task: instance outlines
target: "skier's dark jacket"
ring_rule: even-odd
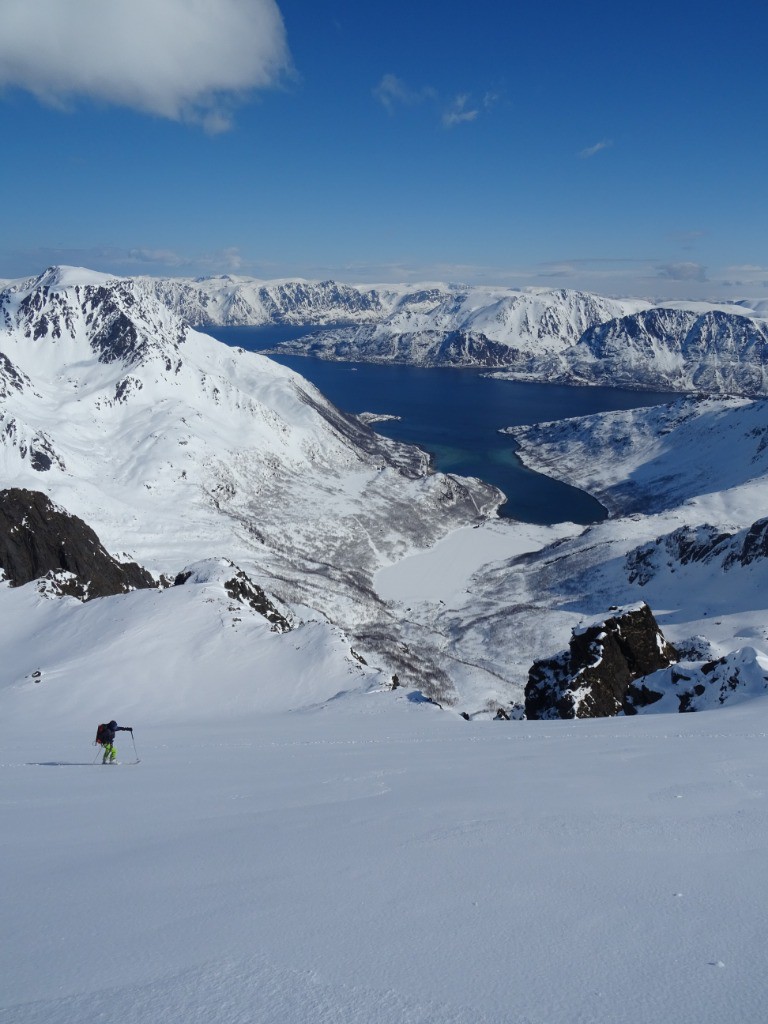
[[[115,737],[117,731],[132,731],[132,727],[121,727],[113,720],[105,726],[104,730],[102,730],[102,740],[104,744],[113,744]]]

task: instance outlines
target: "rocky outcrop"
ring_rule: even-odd
[[[47,472],[55,467],[62,471],[66,469],[64,459],[56,450],[53,440],[45,431],[32,429],[12,416],[0,412],[0,443],[4,443],[9,449],[15,449],[21,461],[27,461],[32,469],[40,473]]]
[[[28,377],[18,369],[4,353],[0,352],[0,399],[8,398],[13,392],[20,392],[31,385]]]
[[[768,691],[768,667],[765,656],[747,645],[720,658],[700,664],[690,663],[676,666],[661,674],[668,676],[668,692],[677,700],[679,712],[684,713],[720,707],[728,703],[763,695]],[[665,680],[660,680],[660,685],[664,686]]]
[[[747,528],[734,534],[725,532],[706,523],[695,527],[687,525],[629,552],[625,559],[625,569],[629,582],[644,586],[662,572],[674,573],[682,567],[697,563],[705,565],[717,565],[725,572],[737,566],[745,567],[755,562],[768,558],[768,518],[761,518]]]
[[[118,562],[105,550],[94,531],[82,520],[55,505],[42,492],[13,488],[0,491],[0,567],[11,586],[19,586],[37,579],[48,578],[55,586],[53,592],[70,594],[84,600],[158,586],[149,572],[137,564]]]
[[[644,677],[668,666],[677,659],[675,649],[666,641],[648,605],[643,603],[623,610],[600,622],[574,632],[568,649],[551,659],[538,661],[531,667],[525,693],[525,712],[528,719],[562,719],[612,716],[622,711],[628,714],[661,698],[662,693],[648,688],[642,681]]]
[[[190,582],[199,583],[220,579],[224,589],[231,600],[248,607],[267,619],[273,632],[282,633],[293,629],[292,624],[278,609],[258,584],[254,583],[246,573],[227,559],[204,561],[179,573],[173,581],[173,586],[182,586]]]

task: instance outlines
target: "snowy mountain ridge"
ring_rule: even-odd
[[[282,280],[267,281],[230,275],[206,278],[116,278],[76,268],[50,268],[37,278],[9,283],[5,295],[72,284],[121,288],[139,302],[157,300],[190,325],[316,325],[324,330],[297,340],[280,342],[275,351],[332,359],[448,366],[486,366],[514,379],[580,384],[610,384],[634,388],[756,395],[768,394],[768,379],[764,368],[768,335],[768,299],[727,302],[653,302],[642,299],[614,299],[575,290],[532,287],[523,289],[446,284],[359,286],[330,281]]]

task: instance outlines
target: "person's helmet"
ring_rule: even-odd
[[[113,720],[109,722],[109,726],[110,728],[114,728],[117,726],[117,722],[114,720]]]

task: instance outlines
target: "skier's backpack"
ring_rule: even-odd
[[[109,726],[106,724],[100,724],[97,728],[97,732],[95,742],[98,745],[103,745],[107,742],[107,738],[109,730]]]

